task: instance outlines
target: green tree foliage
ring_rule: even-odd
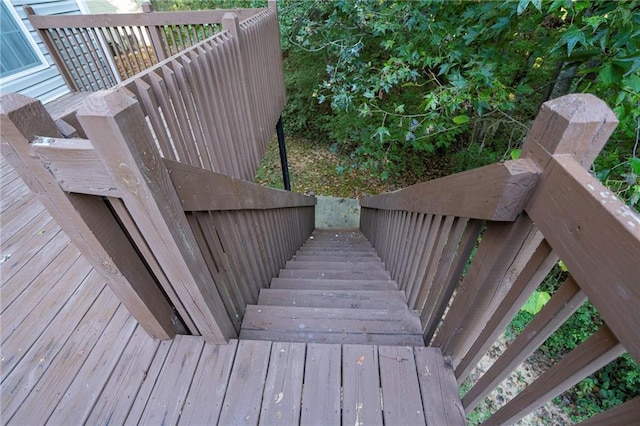
[[[462,169],[504,158],[519,144],[539,106],[550,96],[573,92],[591,92],[607,101],[622,121],[609,150],[617,154],[618,170],[613,169],[615,179],[633,173],[629,159],[636,156],[637,126],[640,110],[640,18],[637,1],[618,1],[524,0],[507,2],[347,0],[328,2],[285,0],[280,5],[288,58],[302,57],[314,72],[307,74],[306,83],[316,80],[313,96],[321,106],[330,106],[304,118],[315,129],[324,130],[332,140],[353,152],[358,163],[382,173],[422,172],[420,159],[458,149]],[[299,94],[307,99],[308,94],[290,86],[290,100]],[[625,176],[626,189],[637,183]],[[325,67],[322,77],[317,76],[319,66]],[[604,164],[601,171],[613,170]],[[302,74],[306,67],[295,68]]]

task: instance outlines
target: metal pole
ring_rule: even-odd
[[[283,126],[282,117],[280,117],[277,123],[276,127],[279,149],[283,179],[284,185],[284,189],[291,192],[291,187],[289,173],[287,157]]]

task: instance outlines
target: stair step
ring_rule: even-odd
[[[340,271],[323,270],[318,267],[317,269],[281,269],[278,278],[315,279],[342,280],[391,280],[390,272],[383,270],[351,271],[352,270]]]
[[[299,261],[314,262],[338,262],[345,263],[343,262],[352,263],[371,263],[382,264],[381,260],[377,257],[367,256],[348,256],[328,254],[321,255],[315,254],[303,254],[297,255],[291,260]]]
[[[394,290],[378,291],[328,290],[276,289],[273,288],[269,289],[261,289],[257,305],[286,306],[309,307],[342,308],[363,309],[407,309],[405,295],[403,291]]]
[[[247,335],[260,339],[260,335],[267,337],[267,333],[255,333],[258,332],[281,333],[289,334],[286,339],[310,339],[308,340],[286,340],[290,341],[318,341],[316,334],[321,334],[326,339],[334,339],[333,342],[352,342],[353,335],[365,337],[370,344],[384,344],[375,339],[379,335],[389,335],[396,336],[409,335],[418,336],[422,341],[422,333],[420,321],[416,313],[405,309],[394,310],[382,309],[309,308],[303,307],[267,306],[248,305],[242,325],[241,338],[249,338]],[[284,336],[272,340],[281,340]],[[254,333],[248,332],[254,329]]]
[[[369,250],[364,249],[354,250],[341,250],[333,248],[316,249],[312,248],[307,249],[302,248],[295,253],[297,254],[316,254],[321,255],[331,253],[342,255],[367,256],[378,257],[377,253],[373,249]]]
[[[303,261],[291,260],[286,263],[286,269],[296,269],[319,270],[329,271],[330,270],[339,271],[337,270],[346,271],[364,271],[377,270],[384,271],[384,267],[382,263],[371,263],[367,262],[363,263],[334,262],[312,261]]]
[[[308,241],[302,246],[305,247],[332,248],[342,249],[357,248],[364,249],[368,249],[372,248],[371,244],[367,241],[351,242],[334,242],[312,241]]]
[[[371,344],[389,346],[403,346],[424,347],[424,341],[422,335],[412,334],[386,334],[364,333],[349,333],[291,332],[252,330],[241,329],[239,339],[244,340],[257,340],[277,342],[313,343],[330,344]]]
[[[398,290],[397,285],[395,281],[387,280],[351,280],[329,279],[316,279],[286,278],[274,278],[271,282],[270,289],[277,289],[304,290],[331,290],[335,291],[344,290],[364,291],[369,290]]]

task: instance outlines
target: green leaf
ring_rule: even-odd
[[[522,308],[522,310],[531,314],[532,315],[536,315],[551,298],[550,294],[546,292],[534,291]]]
[[[403,114],[404,112],[404,104],[398,104],[400,105],[396,105],[395,110],[396,113]]]
[[[459,115],[457,116],[452,118],[452,120],[454,123],[459,125],[467,123],[471,120],[470,119],[468,116],[464,115]]]
[[[571,55],[577,43],[581,43],[582,46],[586,45],[585,35],[580,29],[576,27],[572,27],[563,35],[562,40],[567,44],[567,48],[568,56],[572,56]]]
[[[531,1],[532,0],[520,0],[517,7],[517,14],[519,15],[523,13],[526,9]]]
[[[634,174],[639,175],[640,175],[640,158],[637,158],[633,157],[635,158],[630,158],[629,161],[632,170]]]
[[[568,270],[565,264],[562,260],[559,260],[558,263],[558,265],[563,272],[567,272]]]
[[[516,160],[520,158],[522,151],[521,149],[515,149],[511,151],[510,156],[512,160]]]

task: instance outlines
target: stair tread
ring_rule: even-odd
[[[271,282],[270,289],[277,289],[324,290],[390,290],[398,290],[396,282],[389,280],[342,280],[338,279],[308,278],[274,278]]]
[[[391,280],[390,273],[385,270],[383,270],[350,271],[350,270],[337,271],[325,270],[318,268],[314,269],[284,269],[280,270],[279,277],[284,278],[313,279],[339,279],[348,280],[353,279],[376,280]]]
[[[242,329],[240,333],[239,338],[243,340],[256,340],[286,342],[309,343],[342,344],[367,344],[397,346],[406,346],[423,347],[424,343],[422,335],[414,334],[399,334],[353,333],[341,333],[305,332],[288,332],[256,330],[248,330]]]
[[[312,290],[287,289],[261,289],[257,305],[285,306],[326,307],[360,309],[407,309],[406,299],[403,291],[395,290]]]
[[[369,256],[347,256],[339,254],[302,254],[298,255],[295,255],[292,260],[298,261],[319,262],[362,263],[376,263],[380,265],[383,265],[382,261],[377,257]]]
[[[420,320],[415,312],[404,309],[364,309],[330,308],[288,307],[281,306],[247,305],[242,325],[242,329],[291,332],[360,333],[387,334],[422,334]]]
[[[322,261],[303,261],[291,260],[286,263],[285,269],[298,269],[321,270],[337,270],[360,271],[378,270],[385,271],[383,263],[369,263],[371,262],[358,263]]]

